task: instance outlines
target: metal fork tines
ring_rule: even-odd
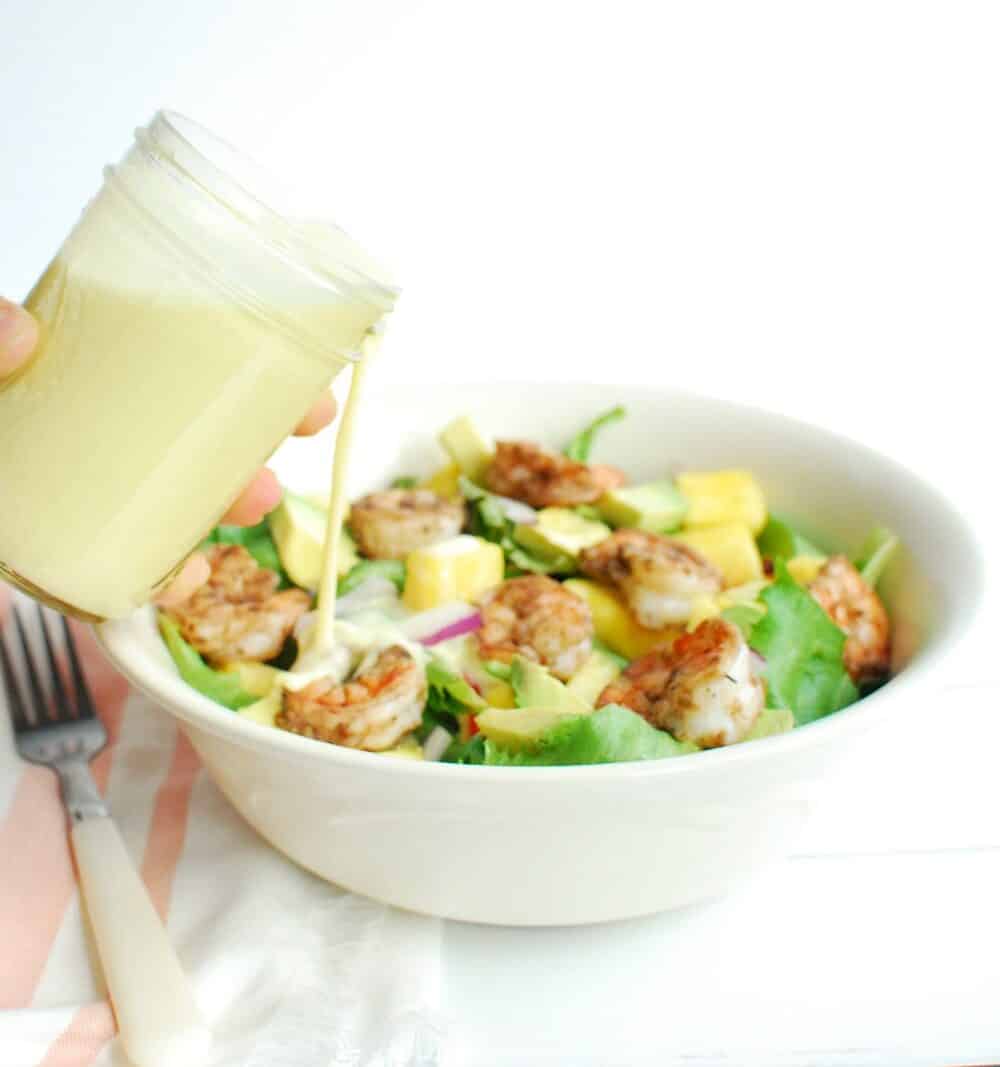
[[[33,651],[23,616],[16,608],[13,612],[13,623],[7,626],[8,637],[0,630],[0,671],[14,728],[16,748],[23,759],[50,767],[59,774],[65,802],[74,823],[89,817],[107,815],[107,810],[90,773],[88,764],[107,744],[107,733],[95,710],[66,618],[61,618],[68,670],[66,678],[62,672],[44,609],[38,606],[38,621],[46,657],[41,667]],[[16,631],[16,642],[9,634]]]

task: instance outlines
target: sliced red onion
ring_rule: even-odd
[[[440,726],[436,726],[428,736],[423,745],[423,756],[426,761],[439,761],[453,740],[452,734]]]
[[[472,632],[481,626],[481,619],[477,611],[466,603],[457,601],[434,608],[411,617],[402,624],[402,628],[410,639],[429,646],[459,635]]]
[[[454,638],[475,632],[482,627],[482,617],[476,612],[443,628],[434,634],[420,641],[426,646],[430,647]]]

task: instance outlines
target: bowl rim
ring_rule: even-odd
[[[962,623],[953,623],[882,687],[842,710],[780,735],[672,758],[593,765],[526,767],[471,765],[396,758],[321,742],[248,720],[202,695],[175,675],[131,654],[138,617],[153,610],[150,605],[123,619],[97,624],[93,629],[103,652],[128,681],[181,721],[243,747],[271,751],[285,759],[301,758],[305,763],[341,766],[346,770],[455,783],[505,781],[563,783],[568,781],[607,782],[696,774],[781,756],[828,743],[836,735],[884,717],[893,701],[901,707],[904,693],[925,682],[930,672],[950,658],[972,629],[983,603],[986,555],[974,528],[940,490],[899,461],[848,435],[766,408],[701,393],[654,384],[618,383],[616,388],[720,408],[770,420],[787,432],[802,432],[865,454],[899,478],[913,482],[963,534],[973,577],[970,600],[965,606]],[[484,389],[484,382],[452,382],[448,384],[387,383],[374,386],[373,395],[402,391],[412,398],[414,388],[453,391]],[[567,385],[566,381],[500,380],[489,382],[489,388],[532,389]],[[612,383],[573,382],[574,390],[605,389]]]

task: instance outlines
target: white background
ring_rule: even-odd
[[[164,105],[194,116],[327,201],[335,218],[392,267],[404,290],[379,373],[400,380],[521,378],[667,382],[785,410],[853,434],[911,464],[950,493],[995,544],[998,444],[995,381],[1000,271],[999,43],[994,5],[965,3],[707,3],[394,0],[174,0],[164,3],[119,0],[0,0],[0,292],[22,297],[135,127]],[[753,894],[699,916],[566,935],[449,929],[447,990],[470,1063],[658,1063],[666,1046],[712,1063],[734,1049],[766,1049],[765,1062],[885,1062],[969,1062],[1000,1054],[1000,1025],[992,1024],[1000,981],[993,938],[1000,871],[1000,813],[991,792],[990,705],[969,697],[934,704],[913,731],[930,740],[910,751],[891,738],[841,789],[813,842],[814,860],[798,860]],[[960,668],[942,684],[998,677],[986,623]]]

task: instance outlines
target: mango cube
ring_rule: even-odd
[[[799,555],[787,560],[787,569],[791,577],[799,584],[805,586],[815,580],[819,572],[827,561],[827,556]]]
[[[689,529],[673,535],[675,539],[688,545],[700,553],[720,570],[726,587],[738,586],[762,579],[763,575],[762,561],[750,527],[742,523],[729,523],[694,529]]]
[[[767,523],[767,506],[763,491],[751,473],[744,470],[721,470],[712,472],[690,472],[679,474],[675,482],[689,505],[684,521],[686,527],[700,527],[733,523],[744,523],[755,536]]]
[[[683,627],[673,626],[655,630],[641,626],[633,617],[623,599],[614,591],[591,580],[574,578],[565,582],[564,587],[580,596],[590,607],[595,629],[595,636],[615,652],[631,661],[643,655],[651,649],[668,645],[683,631]]]
[[[278,668],[262,663],[251,661],[241,661],[225,665],[222,669],[228,673],[234,673],[238,675],[242,688],[251,695],[262,698],[270,694],[281,672]]]
[[[513,688],[508,682],[498,681],[485,690],[484,697],[489,706],[499,708],[512,708],[517,707]]]
[[[406,578],[402,600],[412,611],[422,611],[457,601],[472,602],[480,595],[501,582],[504,576],[504,556],[500,546],[471,535],[460,535],[445,541],[415,550],[406,558]]]

